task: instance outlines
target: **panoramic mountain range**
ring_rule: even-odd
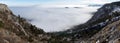
[[[89,20],[86,23],[77,25],[72,27],[72,28],[69,29],[64,31],[54,32],[45,32],[42,28],[38,28],[34,25],[33,25],[19,15],[18,16],[14,15],[12,11],[7,7],[8,6],[4,4],[0,4],[0,43],[120,43],[120,2],[112,2],[114,3],[109,3],[104,5],[95,12],[93,17]]]

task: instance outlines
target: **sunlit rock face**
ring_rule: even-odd
[[[29,22],[37,26],[37,27],[44,28],[42,29],[46,31],[46,32],[61,31],[69,29],[75,25],[82,24],[89,20],[92,16],[92,12],[95,12],[98,7],[86,7],[88,6],[84,7],[75,8],[73,7],[66,8],[64,7],[49,7],[45,8],[47,7],[38,6],[32,7],[34,6],[31,6],[27,7],[10,7],[13,12],[17,15],[19,15],[31,21]]]

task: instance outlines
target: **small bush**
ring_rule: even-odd
[[[0,21],[0,27],[3,27],[3,23],[4,22]]]

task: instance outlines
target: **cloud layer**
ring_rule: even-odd
[[[92,7],[77,8],[71,8],[73,7],[66,9],[68,8],[60,7],[54,7],[56,8],[52,7],[48,8],[36,7],[38,6],[34,7],[32,6],[30,7],[10,7],[13,12],[17,15],[22,15],[20,16],[24,17],[28,19],[29,19],[33,20],[30,22],[35,25],[40,28],[41,28],[47,32],[60,31],[68,29],[73,26],[83,23],[84,23],[92,17],[92,15],[90,15],[90,12],[92,12],[96,11],[96,9]]]

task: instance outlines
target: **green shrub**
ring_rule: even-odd
[[[3,23],[4,22],[0,21],[0,27],[3,27]]]

